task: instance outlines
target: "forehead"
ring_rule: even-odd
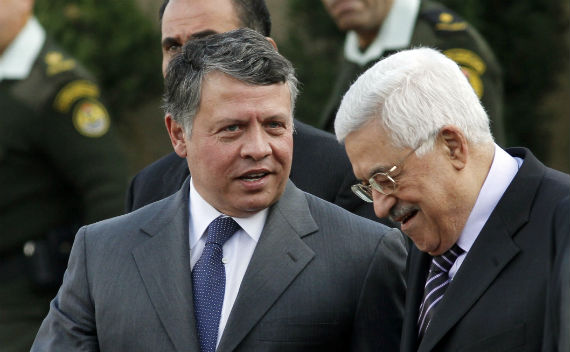
[[[184,41],[188,40],[194,34],[208,30],[220,33],[226,32],[241,27],[238,15],[234,8],[232,0],[171,0],[165,9],[162,20],[162,38],[171,37],[176,37]]]
[[[208,115],[214,116],[240,118],[240,115],[248,116],[252,114],[261,117],[292,117],[290,99],[290,92],[286,83],[279,83],[268,85],[254,85],[243,82],[228,75],[218,72],[212,72],[207,74],[203,81],[199,113],[207,111]]]
[[[393,146],[392,141],[389,135],[381,125],[375,119],[363,125],[360,129],[349,133],[345,139],[345,147],[356,177],[361,180],[369,178],[374,170],[387,169],[393,166],[398,155],[401,154],[401,150]]]

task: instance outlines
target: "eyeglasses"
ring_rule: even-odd
[[[374,174],[368,181],[370,185],[356,184],[351,186],[351,190],[360,198],[366,202],[371,203],[373,202],[372,192],[372,188],[377,191],[385,195],[389,195],[395,192],[398,186],[398,184],[395,178],[401,171],[403,162],[418,149],[423,143],[407,154],[398,164],[393,166],[386,172],[379,172]]]

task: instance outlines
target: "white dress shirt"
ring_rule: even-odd
[[[15,39],[10,44],[0,56],[0,81],[6,79],[21,80],[27,78],[41,49],[44,44],[46,35],[44,30],[35,17],[31,17]]]
[[[375,39],[364,52],[360,51],[359,46],[358,37],[355,31],[349,31],[346,38],[344,50],[345,58],[349,61],[363,66],[372,61],[376,61],[385,51],[406,48],[409,46],[418,14],[420,5],[420,0],[394,0],[393,4],[381,27]]]
[[[449,276],[451,279],[454,277],[485,224],[506,190],[512,181],[522,164],[523,160],[512,156],[495,144],[495,150],[492,164],[488,174],[482,186],[474,206],[469,216],[457,243],[465,252],[459,256],[449,271]]]
[[[242,228],[227,240],[223,247],[223,259],[226,275],[226,284],[216,346],[220,341],[223,332],[240,287],[243,278],[263,229],[268,212],[267,208],[248,218],[233,218]],[[206,229],[212,221],[222,214],[203,199],[194,186],[192,178],[190,183],[189,210],[189,225],[190,265],[192,270],[202,254],[207,238]]]

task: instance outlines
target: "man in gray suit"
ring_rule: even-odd
[[[168,130],[176,154],[187,159],[191,174],[178,193],[126,215],[84,227],[78,232],[64,281],[38,333],[32,351],[321,351],[344,350],[351,351],[398,350],[403,313],[405,242],[400,232],[355,215],[296,188],[288,179],[292,154],[293,110],[297,90],[293,67],[263,36],[250,29],[241,29],[190,41],[170,63],[166,79],[165,108]]]

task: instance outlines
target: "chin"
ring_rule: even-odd
[[[246,213],[252,215],[269,207],[274,204],[277,200],[264,199],[262,200],[258,200],[245,203],[240,205],[240,209],[241,209]]]
[[[425,238],[421,238],[417,239],[412,237],[410,237],[412,240],[415,246],[421,251],[427,253],[431,255],[433,250],[437,250],[437,246],[435,247],[428,242],[425,241]]]

